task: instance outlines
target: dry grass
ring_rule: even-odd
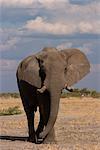
[[[20,141],[11,141],[1,140],[1,149],[4,150],[4,149],[11,150],[23,149],[30,150],[32,149],[37,150],[41,149],[46,150],[74,150],[99,150],[100,148],[100,99],[87,98],[83,97],[84,98],[65,98],[60,100],[60,107],[58,117],[55,125],[56,135],[56,139],[57,143],[55,144],[48,144],[36,145],[31,143]],[[22,115],[6,117],[0,117],[0,121],[1,135],[22,136],[27,136],[27,122],[25,114]],[[10,98],[8,99],[0,98],[0,110],[6,108],[10,107],[19,106],[20,109],[23,110],[23,107],[20,98],[16,99]],[[37,118],[36,121],[37,123]]]
[[[22,103],[20,99],[21,98],[16,98],[8,97],[10,98],[0,97],[0,110],[4,109],[8,109],[9,107],[13,107],[18,106],[22,111],[23,109]]]

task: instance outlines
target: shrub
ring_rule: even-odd
[[[100,93],[98,93],[94,90],[92,91],[91,92],[91,97],[96,98],[100,98]]]
[[[7,109],[0,110],[0,116],[9,115],[15,115],[23,113],[22,112],[19,108],[19,106],[14,106],[16,107],[10,107]]]
[[[74,91],[72,92],[68,92],[64,90],[62,93],[61,98],[72,97],[79,97],[83,96],[96,98],[100,98],[100,92],[98,92],[94,90],[90,90],[86,88],[82,88],[84,89],[74,89]]]
[[[0,97],[9,98],[7,97],[18,98],[20,97],[19,93],[0,93]]]

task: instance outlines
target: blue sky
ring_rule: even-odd
[[[90,62],[91,66],[91,72],[82,80],[77,84],[73,87],[84,88],[88,88],[95,89],[100,91],[100,32],[100,1],[98,0],[40,0],[0,0],[0,59],[0,92],[10,92],[17,91],[16,76],[15,77],[17,67],[19,62],[25,57],[31,54],[35,53],[39,51],[46,46],[50,46],[55,47],[59,49],[70,48],[78,48],[84,52],[87,56]]]

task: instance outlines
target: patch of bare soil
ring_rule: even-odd
[[[100,150],[100,99],[87,98],[83,97],[85,98],[69,98],[61,99],[58,117],[55,125],[56,139],[56,143],[45,144],[37,145],[26,141],[28,135],[27,130],[27,122],[26,117],[24,111],[22,115],[5,116],[1,116],[0,119],[0,150]],[[7,99],[3,98],[1,99],[0,100],[0,110],[4,108],[19,106],[22,111],[23,111],[23,109],[22,104],[20,99],[13,99],[11,98]],[[38,114],[36,114],[36,125],[38,121]]]

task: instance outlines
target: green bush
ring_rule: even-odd
[[[0,116],[9,115],[15,115],[23,113],[22,112],[19,108],[19,106],[14,106],[16,107],[10,107],[7,109],[0,110]]]
[[[96,98],[100,98],[100,93],[98,93],[94,90],[92,91],[91,92],[91,97]]]
[[[0,97],[9,98],[7,97],[18,98],[20,97],[19,93],[0,93]]]
[[[98,92],[94,90],[90,90],[86,88],[82,88],[84,89],[74,89],[73,92],[68,92],[66,91],[62,92],[61,98],[72,97],[82,97],[83,96],[96,98],[100,98],[100,92]]]
[[[94,90],[90,90],[86,88],[80,89],[76,88],[76,90],[75,88],[73,92],[69,92],[64,90],[61,95],[61,98],[72,97],[79,97],[83,96],[96,98],[100,98],[100,92],[98,92]],[[20,94],[18,93],[2,93],[1,92],[0,97],[9,98],[9,97],[16,98],[20,98]]]

